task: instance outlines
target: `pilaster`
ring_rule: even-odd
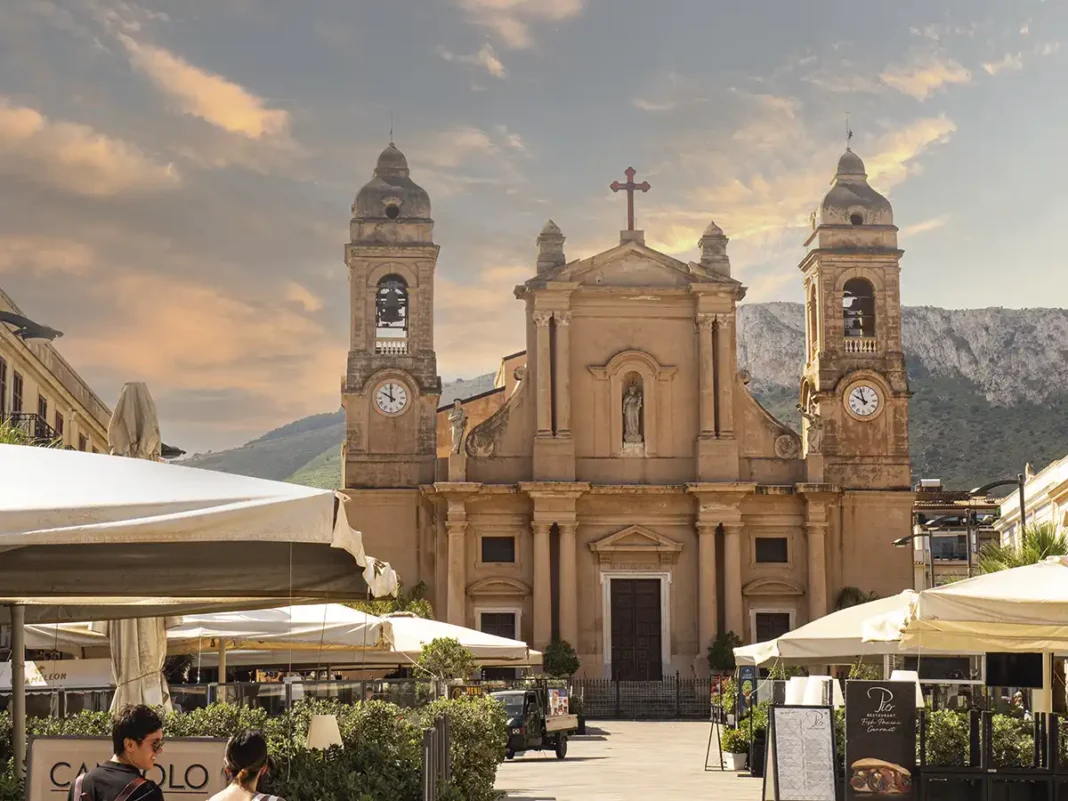
[[[566,311],[555,311],[553,315],[556,326],[556,354],[553,386],[555,391],[556,423],[555,437],[565,439],[570,438],[570,421],[571,411],[570,378],[571,361],[570,352],[570,333],[571,313]]]
[[[436,483],[435,488],[446,501],[445,525],[447,545],[447,566],[446,621],[451,624],[466,627],[467,543],[468,521],[466,515],[466,502],[468,497],[480,490],[481,484],[462,482]]]
[[[552,386],[549,324],[552,316],[551,312],[535,311],[532,316],[536,329],[536,359],[537,438],[552,437]]]

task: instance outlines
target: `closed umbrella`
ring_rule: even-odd
[[[106,623],[111,646],[111,658],[116,687],[111,709],[115,711],[127,704],[143,704],[171,709],[170,695],[163,672],[167,651],[166,618],[155,617],[117,620]],[[161,460],[162,442],[155,404],[145,383],[129,382],[124,385],[108,426],[109,447],[112,455],[157,461]]]

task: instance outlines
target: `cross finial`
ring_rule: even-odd
[[[393,116],[393,112],[391,109],[390,114],[389,142],[391,146],[394,144],[394,129]]]
[[[642,192],[646,192],[651,188],[649,183],[644,181],[640,184],[633,183],[636,172],[633,167],[629,167],[624,171],[627,178],[626,184],[614,180],[610,187],[614,193],[624,189],[627,193],[628,201],[628,225],[627,230],[631,231],[635,230],[634,225],[634,191],[638,190]]]
[[[846,126],[847,150],[851,148],[851,140],[853,137],[853,133],[850,126],[850,114],[848,110],[846,112],[846,120],[845,118]]]

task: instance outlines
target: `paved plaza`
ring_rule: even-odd
[[[703,768],[710,724],[706,722],[600,721],[588,725],[588,735],[571,739],[567,759],[559,761],[552,752],[531,752],[503,764],[498,770],[497,789],[505,791],[508,801],[682,801],[697,798],[713,798],[717,801],[759,801],[762,785],[760,780],[716,770],[706,772]],[[719,764],[714,743],[709,765]]]

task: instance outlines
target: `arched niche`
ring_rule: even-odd
[[[626,350],[618,353],[605,364],[587,367],[595,380],[595,407],[597,415],[595,447],[598,456],[662,456],[671,440],[670,421],[671,383],[676,371],[675,367],[660,364],[652,355],[640,350]],[[624,441],[624,398],[631,386],[639,386],[641,394],[641,443]]]

